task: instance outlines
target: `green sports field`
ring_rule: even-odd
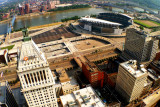
[[[144,27],[148,28],[152,28],[159,27],[160,25],[160,23],[154,21],[148,20],[134,20],[134,23],[141,25]]]

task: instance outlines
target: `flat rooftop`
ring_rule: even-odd
[[[66,107],[70,105],[70,106],[73,105],[75,107],[79,107],[79,106],[75,98],[73,92],[72,94],[68,94],[66,95],[60,96],[61,101],[63,106]]]
[[[118,56],[119,55],[115,52],[115,48],[111,48],[106,51],[101,52],[93,54],[88,55],[84,56],[90,61],[93,62],[98,61],[104,59],[106,59]]]
[[[61,101],[64,107],[67,107],[67,105],[70,107],[70,106],[75,107],[105,107],[105,106],[101,100],[94,91],[92,87],[88,87],[86,88],[81,89],[76,91],[75,92],[74,90],[72,94],[68,94],[66,95],[60,96]]]
[[[147,70],[143,67],[142,66],[141,64],[139,69],[138,70],[137,61],[135,60],[131,60],[120,64],[122,67],[123,65],[123,69],[124,68],[132,75],[137,78],[138,77],[140,77],[144,75],[145,74],[147,74]]]
[[[72,42],[77,49],[80,50],[84,50],[92,48],[94,48],[106,45],[111,44],[109,42],[103,41],[99,39],[93,38],[86,38],[88,39],[84,39],[75,41]]]
[[[75,97],[77,100],[81,105],[81,107],[93,107],[91,106],[100,107],[105,107],[105,106],[101,100],[97,95],[93,89],[92,87],[86,87],[88,88],[84,88],[73,92],[75,96]]]
[[[59,75],[59,79],[61,83],[65,82],[70,81],[70,80],[66,72],[63,68],[59,68],[57,69],[56,70],[56,71]]]
[[[157,102],[159,101],[160,97],[160,89],[159,89],[144,99],[143,98],[143,102],[147,105],[145,106],[149,107],[153,105]]]

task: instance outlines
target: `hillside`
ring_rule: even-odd
[[[150,8],[160,9],[160,0],[128,0],[126,1],[136,2],[134,3],[139,3],[141,5],[146,6]]]

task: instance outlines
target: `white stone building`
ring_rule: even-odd
[[[55,83],[55,81],[52,74],[47,61],[45,57],[44,53],[42,53],[35,43],[31,40],[27,40],[22,43],[22,44],[20,52],[17,54],[19,54],[18,59],[18,68],[17,72],[22,86],[22,91],[29,107],[58,107],[57,102],[56,94],[54,85]]]
[[[76,107],[105,107],[105,105],[97,95],[92,87],[89,87],[85,88],[79,90],[75,91],[74,90],[72,94],[69,94],[61,96],[60,97],[61,102],[63,107],[69,107],[67,106],[71,107],[69,106]]]

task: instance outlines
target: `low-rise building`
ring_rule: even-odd
[[[69,106],[78,107],[105,107],[105,105],[98,96],[95,92],[92,87],[88,87],[81,89],[73,92],[72,94],[68,94],[60,97],[61,101],[63,107],[69,107],[67,106],[71,107]]]
[[[85,76],[90,83],[92,87],[103,87],[104,79],[104,72],[99,69],[94,63],[87,61],[89,62],[82,62],[82,71]]]
[[[66,72],[63,68],[60,68],[55,70],[59,73],[59,79],[61,83],[62,87],[62,91],[64,95],[72,93],[74,91],[79,90],[79,86],[76,80],[72,77],[69,78],[69,77]]]

